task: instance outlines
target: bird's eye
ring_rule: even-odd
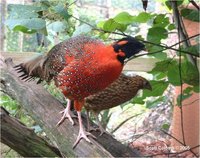
[[[144,81],[143,85],[144,83],[144,86],[148,85],[148,82]]]
[[[120,45],[124,45],[128,43],[128,41],[123,41],[125,40],[119,42],[116,44]]]

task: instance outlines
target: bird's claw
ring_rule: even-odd
[[[55,125],[57,126],[61,125],[67,117],[69,120],[72,124],[73,126],[75,124],[72,118],[73,116],[73,118],[77,118],[75,115],[68,110],[66,109],[63,110],[58,113],[63,114],[61,118],[57,124]]]
[[[93,128],[93,127],[89,130],[92,131],[100,131],[100,135],[98,136],[101,136],[105,133],[109,135],[112,135],[103,128],[99,128],[101,127]]]
[[[87,128],[87,131],[90,132],[99,130],[99,128],[91,127],[91,126]]]
[[[74,149],[80,141],[81,139],[85,139],[87,142],[92,143],[89,139],[88,136],[90,136],[95,139],[96,139],[96,137],[90,133],[85,131],[80,132],[82,131],[80,131],[78,136],[73,146]]]
[[[100,131],[100,135],[98,136],[101,136],[105,133],[109,135],[112,135],[104,129],[103,129],[98,128],[96,129]]]

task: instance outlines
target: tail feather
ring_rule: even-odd
[[[41,55],[24,63],[22,63],[18,65],[14,66],[15,70],[19,73],[24,73],[19,76],[19,78],[20,78],[25,81],[28,82],[35,79],[35,78],[39,78],[38,82],[36,83],[39,83],[43,81],[44,80],[48,81],[48,83],[51,79],[50,76],[47,71],[44,70],[46,70],[45,67],[46,57],[45,57]]]

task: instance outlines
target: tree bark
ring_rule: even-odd
[[[31,157],[29,156],[36,157],[42,157],[46,156],[51,157],[60,157],[62,156],[58,149],[55,147],[51,145],[43,139],[35,134],[33,130],[27,127],[22,123],[17,120],[16,118],[9,116],[9,113],[2,107],[0,108],[1,124],[1,142],[7,145],[13,149],[21,155],[25,157]],[[28,146],[29,150],[26,150]]]
[[[59,113],[64,108],[62,104],[48,93],[43,87],[42,85],[37,85],[35,81],[27,82],[22,81],[18,78],[19,74],[16,73],[11,66],[11,61],[6,59],[7,65],[1,68],[1,75],[0,80],[1,86],[1,90],[19,102],[19,103],[30,115],[44,130],[52,142],[54,142],[63,155],[67,157],[128,157],[132,157],[139,156],[138,152],[122,144],[116,140],[110,135],[105,134],[101,136],[98,136],[99,132],[91,133],[97,137],[96,141],[91,138],[92,144],[89,143],[82,139],[75,149],[72,148],[78,134],[79,129],[77,120],[75,120],[76,125],[72,126],[70,122],[67,120],[60,126],[56,128],[56,124],[61,117]],[[83,119],[83,123],[87,123],[84,117]]]

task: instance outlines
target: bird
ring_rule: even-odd
[[[94,130],[100,130],[100,136],[104,133],[108,133],[102,126],[99,120],[98,116],[102,110],[104,110],[112,108],[124,103],[130,100],[135,97],[140,89],[147,89],[151,91],[152,89],[150,82],[144,78],[138,75],[130,76],[128,76],[122,73],[117,80],[116,80],[103,90],[95,94],[89,96],[85,98],[85,102],[84,107],[86,109],[87,117],[87,128],[90,132],[89,113],[91,112],[95,115],[97,124],[98,124],[98,128]]]
[[[25,81],[29,81],[39,77],[37,84],[45,80],[48,84],[53,80],[55,84],[61,91],[68,100],[66,108],[62,111],[63,115],[60,121],[59,120],[57,126],[62,122],[64,118],[68,118],[71,123],[74,124],[74,122],[71,116],[71,112],[70,110],[72,100],[74,103],[74,108],[77,112],[78,115],[79,131],[77,138],[73,146],[74,149],[78,143],[83,139],[90,143],[89,136],[93,137],[90,133],[85,130],[82,123],[81,112],[82,108],[84,104],[84,99],[88,96],[98,92],[104,89],[115,80],[118,78],[121,73],[126,59],[128,59],[143,50],[145,50],[145,45],[133,37],[129,36],[124,37],[118,40],[111,44],[104,44],[101,40],[97,39],[84,35],[80,35],[68,39],[55,45],[48,53],[37,57],[28,61],[15,66],[16,71],[23,74],[18,77]]]

